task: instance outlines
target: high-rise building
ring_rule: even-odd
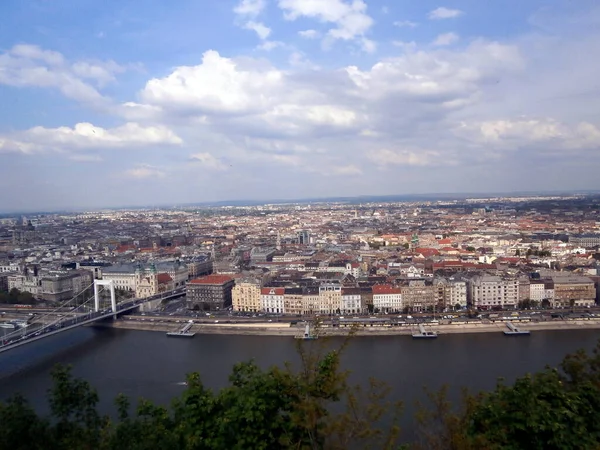
[[[301,245],[309,245],[311,242],[311,236],[310,231],[306,230],[301,230],[297,232],[297,236],[298,242]]]

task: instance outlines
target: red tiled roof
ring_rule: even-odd
[[[191,284],[224,284],[228,282],[233,280],[233,278],[229,276],[223,275],[214,274],[194,279],[189,282]]]
[[[164,284],[168,283],[172,281],[172,277],[167,273],[161,273],[157,275],[157,279],[159,284]]]
[[[285,294],[285,288],[280,287],[278,288],[273,288],[267,287],[265,288],[261,288],[261,295],[280,295],[280,296]]]
[[[374,295],[381,294],[397,294],[401,293],[401,289],[399,288],[394,288],[393,286],[389,285],[375,285],[372,287],[372,291]]]
[[[439,255],[439,251],[437,249],[429,248],[415,248],[413,253],[420,254],[426,257],[428,256]]]

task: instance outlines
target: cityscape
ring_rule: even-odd
[[[4,338],[4,346],[63,326],[58,317],[86,318],[96,297],[91,286],[97,284],[98,305],[111,307],[110,289],[115,297],[115,305],[179,294],[170,301],[148,302],[116,319],[114,326],[170,332],[188,322],[187,334],[216,332],[273,334],[298,333],[305,323],[319,319],[330,333],[350,325],[361,325],[364,332],[410,333],[420,323],[443,332],[491,331],[496,318],[553,329],[568,326],[600,326],[595,310],[599,301],[600,215],[598,195],[465,198],[451,200],[378,203],[324,202],[163,209],[113,210],[80,213],[19,216],[2,219],[2,263],[0,267],[0,286],[4,301],[4,328],[27,325],[29,330]]]
[[[596,0],[445,0],[102,0],[0,1],[0,412],[0,450],[596,450],[600,449],[600,115],[600,3]]]

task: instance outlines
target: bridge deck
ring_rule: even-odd
[[[166,300],[179,297],[185,295],[185,290],[179,289],[166,295],[165,293],[156,296],[140,299],[118,304],[116,312],[109,310],[89,313],[75,318],[63,320],[54,324],[49,327],[44,327],[38,331],[34,331],[28,334],[25,330],[25,335],[17,340],[4,344],[0,344],[0,353],[2,353],[32,342],[85,325],[130,311],[149,301],[161,299]]]

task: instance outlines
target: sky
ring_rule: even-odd
[[[595,0],[182,0],[2,0],[0,12],[0,211],[114,207],[130,205],[169,205],[225,200],[318,198],[332,196],[389,195],[424,193],[600,190],[600,4]]]

